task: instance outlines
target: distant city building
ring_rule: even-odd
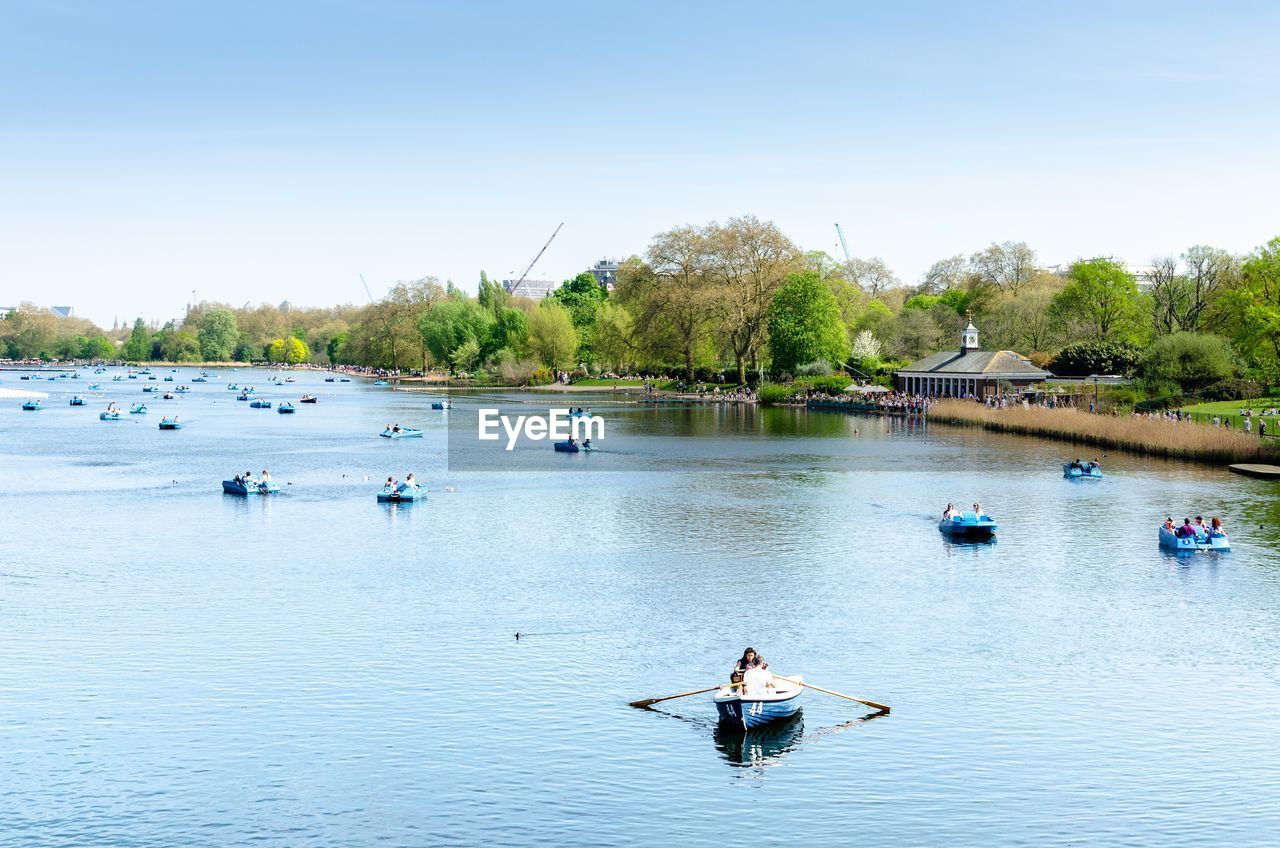
[[[598,261],[589,269],[601,287],[608,291],[612,291],[617,281],[617,274],[619,267],[619,260],[606,258]]]
[[[502,284],[507,293],[514,297],[525,297],[535,299],[542,299],[547,297],[559,286],[554,281],[525,279],[521,281],[513,280],[503,280]]]
[[[292,310],[292,305],[290,301],[284,299],[279,306],[279,310],[284,313],[288,313]]]
[[[73,317],[74,313],[74,308],[71,306],[51,306],[49,308],[52,313],[60,317],[66,318]]]
[[[1152,284],[1152,275],[1154,268],[1149,265],[1145,266],[1125,265],[1125,269],[1134,279],[1139,289],[1143,291],[1149,290]],[[1036,268],[1037,272],[1064,278],[1069,276],[1071,264],[1059,264],[1040,268]]]

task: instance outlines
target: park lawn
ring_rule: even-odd
[[[1271,397],[1246,400],[1224,401],[1197,404],[1183,408],[1184,412],[1189,413],[1194,420],[1204,423],[1211,423],[1215,416],[1219,417],[1224,423],[1230,419],[1232,429],[1239,431],[1243,428],[1244,419],[1238,414],[1242,407],[1254,411],[1252,427],[1256,434],[1260,418],[1259,413],[1265,409],[1280,408],[1280,398]],[[1267,437],[1280,437],[1280,417],[1267,416]]]

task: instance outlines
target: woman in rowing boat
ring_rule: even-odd
[[[737,662],[731,674],[731,683],[742,683],[746,672],[754,665],[763,660],[756,652],[754,648],[747,647],[742,656]]]

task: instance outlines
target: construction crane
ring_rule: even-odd
[[[835,225],[836,230],[838,234],[840,243],[846,262],[850,262],[851,258],[847,246],[844,233],[838,221]]]
[[[373,304],[375,301],[367,284],[362,274],[363,273],[358,274],[364,287],[371,304]]]
[[[519,285],[523,282],[559,232],[565,222],[561,222],[554,232],[511,288],[513,293],[518,289]]]

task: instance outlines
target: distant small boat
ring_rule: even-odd
[[[385,386],[389,385],[389,382],[385,380],[375,380],[372,385],[377,386]]]
[[[336,378],[332,377],[325,377],[324,382],[328,383],[332,383],[337,382]]]
[[[159,430],[178,430],[182,428],[182,423],[175,419],[162,419],[159,423]]]
[[[291,383],[295,382],[295,378],[291,377],[287,377],[285,380],[286,383]]]
[[[208,379],[203,376],[193,378],[192,382],[203,383],[207,383]]]
[[[434,410],[447,410],[452,408],[452,404],[451,401],[446,400],[444,401],[440,401],[432,402],[431,407]]]
[[[174,391],[178,393],[188,393],[190,390],[190,388],[186,386],[178,386]]]
[[[223,480],[222,484],[224,493],[243,496],[254,494],[270,495],[279,493],[280,489],[276,484],[269,482],[265,483],[255,482],[247,486],[240,480]]]
[[[425,486],[418,485],[412,487],[402,484],[398,487],[384,486],[377,495],[378,502],[383,503],[412,502],[427,499],[427,490]]]
[[[238,401],[248,401],[252,399],[254,395],[243,393],[238,395],[236,399]]]
[[[348,383],[353,381],[349,378],[344,377],[339,379],[339,383],[340,382]]]
[[[176,396],[171,392],[166,392],[162,395],[162,399],[168,400],[175,399]]]
[[[233,383],[234,384],[228,384],[227,389],[229,391],[239,391],[240,389],[238,385]]]
[[[277,412],[280,414],[291,414],[295,412],[295,408],[292,404],[285,402],[278,407]]]
[[[92,391],[93,390],[100,390],[100,383],[93,383],[88,385],[87,389]]]
[[[423,437],[423,431],[419,429],[406,428],[402,428],[398,430],[388,429],[381,432],[380,436],[393,439],[402,438]]]
[[[1074,466],[1070,463],[1065,463],[1062,465],[1064,478],[1073,479],[1090,479],[1099,480],[1103,478],[1101,467],[1096,465]]]
[[[250,408],[267,409],[272,408],[272,403],[270,400],[262,399],[255,399],[250,404]]]
[[[32,380],[32,376],[30,375],[21,375],[19,379],[24,381],[28,381]]]
[[[566,441],[567,442],[558,442],[554,443],[554,451],[559,452],[576,453],[580,451],[580,448],[578,444]]]
[[[147,393],[151,393],[159,391],[159,387],[155,386],[147,385],[143,387],[142,391]]]
[[[305,396],[300,399],[300,403],[312,404],[316,404],[319,400],[315,397],[311,396]]]
[[[123,381],[124,377],[118,375],[112,377],[112,381],[114,382],[119,381]]]
[[[971,511],[960,514],[956,514],[949,520],[943,519],[939,524],[939,528],[942,532],[955,537],[973,538],[977,539],[992,538],[999,525],[988,515],[977,516]]]
[[[1181,553],[1193,553],[1199,551],[1231,551],[1231,546],[1228,538],[1225,534],[1219,535],[1206,535],[1198,533],[1194,536],[1188,537],[1182,537],[1160,525],[1158,534],[1159,544],[1163,548]]]
[[[81,406],[85,405],[85,399],[78,395],[71,397],[68,404],[71,406]]]
[[[138,376],[137,374],[131,373],[127,375],[127,378],[131,380],[136,380]]]
[[[175,380],[174,379],[171,375],[167,375],[162,379],[166,382],[172,382]]]
[[[765,695],[743,697],[741,687],[721,686],[713,698],[721,722],[736,725],[748,730],[791,717],[798,711],[804,690],[801,675],[795,675],[792,682],[774,676],[775,689]]]
[[[148,410],[145,404],[135,404],[129,410],[130,414],[146,414]]]
[[[99,418],[103,421],[116,421],[121,420],[121,412],[117,410],[113,410],[111,411],[107,411],[101,412]]]
[[[40,400],[33,400],[29,401],[25,401],[22,405],[22,409],[25,411],[39,411],[43,408]]]

